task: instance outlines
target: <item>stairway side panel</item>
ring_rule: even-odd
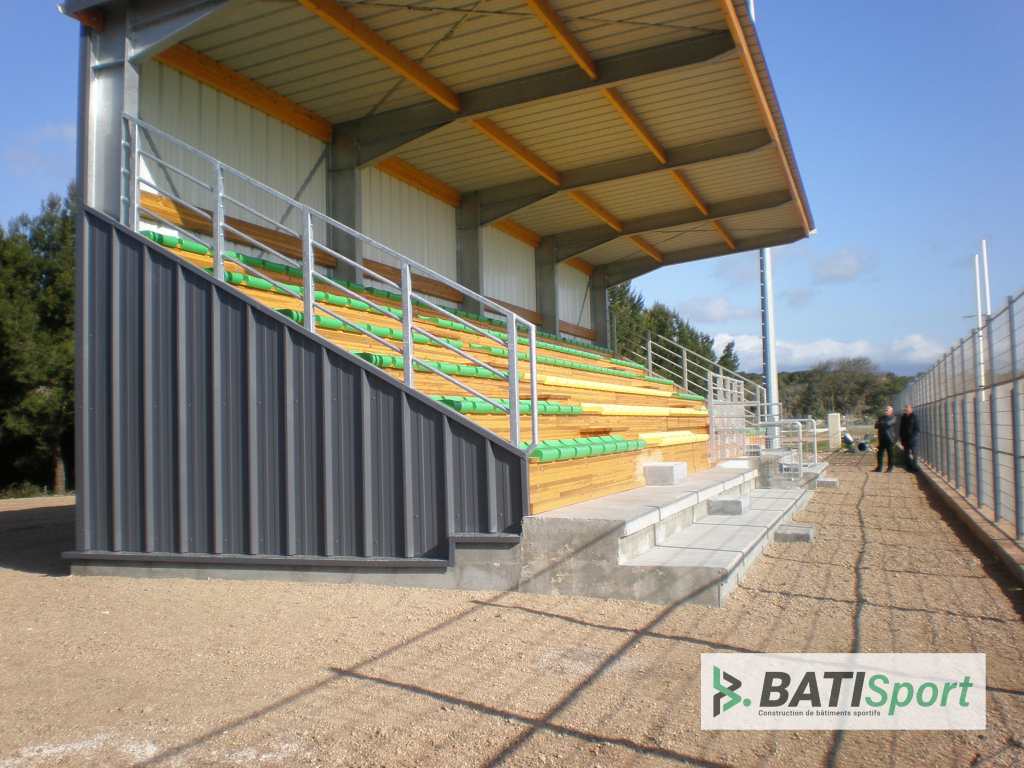
[[[288,492],[286,467],[287,453],[285,446],[287,431],[284,402],[285,394],[286,330],[283,325],[265,316],[255,316],[255,380],[250,384],[255,390],[255,427],[253,432],[257,445],[258,460],[254,470],[258,513],[258,541],[257,554],[278,555],[287,554],[287,496]]]
[[[329,446],[329,461],[325,480],[330,491],[325,510],[330,519],[325,524],[330,535],[327,539],[328,554],[335,556],[362,556],[365,531],[363,508],[363,440],[361,399],[360,395],[361,377],[360,369],[332,352],[327,350],[324,430]]]
[[[213,396],[210,385],[213,372],[213,357],[212,340],[216,334],[214,306],[214,285],[193,273],[187,271],[184,275],[184,295],[183,308],[186,317],[183,382],[184,388],[184,451],[188,457],[188,470],[183,480],[186,498],[182,508],[183,518],[180,522],[183,536],[181,551],[191,553],[211,553],[213,549]]]
[[[294,423],[289,435],[292,463],[289,469],[291,475],[290,484],[293,489],[294,521],[294,550],[296,554],[319,556],[325,555],[323,513],[324,509],[323,478],[323,462],[324,444],[322,402],[323,376],[319,352],[320,346],[310,339],[289,329],[288,349],[292,359],[289,369],[291,374],[291,404]]]
[[[219,338],[216,342],[214,362],[216,372],[214,418],[221,421],[214,436],[217,473],[215,488],[215,551],[230,554],[244,554],[248,552],[250,536],[248,464],[248,413],[246,393],[247,369],[247,353],[244,342],[247,333],[249,305],[219,288],[215,310],[218,314]]]
[[[447,557],[447,534],[445,520],[445,491],[444,468],[449,458],[445,456],[443,435],[445,416],[414,398],[408,398],[410,434],[402,436],[408,443],[411,466],[405,477],[409,479],[410,507],[407,514],[411,516],[413,554],[417,556],[436,557]]]
[[[401,391],[382,379],[368,378],[369,399],[361,405],[368,410],[369,434],[364,437],[371,484],[369,516],[372,536],[370,555],[378,557],[406,557],[404,542],[401,431]]]

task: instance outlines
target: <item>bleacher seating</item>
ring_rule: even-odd
[[[707,468],[708,414],[702,397],[684,392],[670,381],[647,375],[640,364],[616,358],[610,350],[547,336],[537,341],[537,372],[539,443],[530,456],[530,514],[644,485],[643,464],[656,461],[687,461],[691,472]],[[507,368],[508,351],[469,325],[454,321],[419,303],[414,308],[417,389],[507,439],[509,435],[508,416],[481,397],[473,396],[436,373],[440,372],[466,383],[478,393],[507,407],[508,384],[483,365],[476,365],[448,347],[464,351],[499,372]],[[401,296],[382,289],[340,281],[351,292],[366,296],[367,302],[341,293],[336,287],[317,282],[314,300],[339,317],[317,314],[317,331],[329,340],[400,379],[403,375],[403,357],[362,332],[363,330],[402,348]],[[225,279],[237,289],[300,324],[304,321],[300,272],[264,259],[232,253],[233,257],[268,278],[252,275],[230,261],[225,261]],[[212,258],[205,246],[177,237],[145,231],[147,236],[201,268],[212,269]],[[507,340],[505,324],[496,320],[452,310],[503,342]],[[520,401],[522,447],[526,448],[531,436],[530,402]],[[526,364],[520,364],[520,397],[528,397],[530,372]],[[518,356],[527,360],[526,339]],[[383,311],[373,308],[367,301],[375,302]],[[287,287],[279,289],[271,279]]]

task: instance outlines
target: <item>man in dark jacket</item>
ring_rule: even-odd
[[[878,465],[874,472],[882,472],[883,454],[888,454],[888,465],[887,472],[893,472],[893,447],[897,440],[898,421],[894,414],[892,406],[887,406],[884,413],[875,423],[875,427],[878,431]]]
[[[918,418],[910,404],[905,406],[904,413],[900,419],[899,438],[904,450],[906,471],[917,472],[916,449],[916,441],[919,431]]]

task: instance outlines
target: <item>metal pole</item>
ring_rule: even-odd
[[[316,334],[315,315],[314,260],[313,255],[313,219],[307,206],[302,208],[302,253],[303,271],[302,275],[303,289],[304,328]]]
[[[518,335],[517,316],[511,312],[506,312],[507,347],[508,353],[508,364],[507,368],[509,392],[509,413],[510,441],[516,448],[520,446],[519,384],[518,367]]]
[[[683,347],[682,354],[682,365],[683,387],[689,393],[689,378],[687,356],[686,349]]]
[[[1000,472],[998,452],[998,416],[996,396],[993,333],[992,334],[993,319],[990,313],[986,321],[985,336],[989,369],[988,379],[990,390],[988,397],[989,401],[990,437],[989,435],[992,486],[992,505],[996,523],[1003,519],[1000,486]]]
[[[773,284],[771,252],[770,248],[760,249],[759,256],[760,276],[763,373],[767,395],[767,402],[772,403],[779,402],[774,313]],[[777,448],[777,428],[769,428],[766,435],[769,448]],[[772,413],[776,406],[769,406],[770,412],[777,420],[782,417],[781,411]]]
[[[131,222],[131,229],[136,232],[140,231],[140,199],[141,179],[140,166],[142,161],[139,140],[139,124],[132,122],[132,144],[133,148],[132,177]]]
[[[991,307],[991,298],[989,280],[989,275],[987,253],[987,243],[984,238],[981,242],[982,250],[982,270],[984,287],[985,303],[985,307],[986,315],[991,316],[992,312]]]
[[[536,361],[536,328],[532,323],[529,327],[529,361],[530,383],[531,421],[531,442],[530,451],[532,451],[539,441],[538,410],[537,378]]]
[[[403,373],[404,383],[410,387],[414,386],[414,345],[412,327],[412,322],[411,271],[408,263],[403,263],[401,269],[402,311],[403,339]],[[508,328],[510,338],[515,337],[515,327]]]
[[[1011,356],[1011,395],[1012,441],[1014,481],[1015,530],[1017,540],[1024,540],[1024,463],[1022,439],[1021,387],[1019,367],[1020,363],[1016,332],[1014,299],[1010,297],[1008,301],[1010,350]]]
[[[214,163],[213,194],[213,275],[216,280],[224,281],[224,261],[223,257],[224,243],[224,202],[223,197],[224,189],[222,168],[220,162]]]
[[[611,347],[613,354],[618,355],[617,332],[616,316],[613,310],[609,314],[610,325]]]
[[[975,460],[975,473],[976,493],[979,509],[985,505],[984,489],[982,479],[984,475],[983,468],[983,460],[982,425],[984,394],[984,382],[982,329],[980,328],[974,331],[975,351],[975,367],[974,414]]]
[[[652,345],[651,330],[646,330],[646,362],[648,375],[653,375]]]
[[[713,390],[713,372],[709,371],[707,375],[707,391],[706,398],[709,415],[709,450],[711,463],[714,464],[716,458],[715,441],[715,420]]]

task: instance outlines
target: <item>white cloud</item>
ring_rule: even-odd
[[[791,288],[779,292],[778,295],[784,299],[786,306],[793,308],[803,308],[812,304],[817,293],[808,289],[800,288]]]
[[[739,287],[759,283],[759,262],[757,256],[750,254],[738,254],[722,257],[716,259],[715,268],[715,276],[724,281],[731,287]]]
[[[904,374],[914,373],[926,368],[936,361],[946,348],[934,341],[916,333],[884,343],[876,343],[865,340],[846,342],[825,338],[804,342],[793,342],[781,339],[776,340],[778,363],[781,368],[802,369],[824,360],[843,357],[868,357],[879,365],[882,369]],[[715,336],[715,348],[719,353],[729,341],[735,341],[743,370],[759,370],[761,366],[762,349],[760,336],[748,334],[732,335],[724,333]]]
[[[840,250],[812,262],[811,270],[816,280],[821,283],[844,283],[852,280],[873,268],[876,263],[873,255],[864,253],[862,249],[853,250],[845,249]]]
[[[4,145],[3,156],[5,163],[15,175],[21,178],[35,178],[57,174],[70,178],[74,173],[74,155],[76,132],[74,125],[70,124],[55,125],[50,122],[30,132],[16,137]]]
[[[698,322],[721,322],[729,320],[750,318],[756,313],[752,308],[733,306],[729,299],[724,297],[708,298],[701,297],[688,300],[679,305],[678,310],[687,319]]]

